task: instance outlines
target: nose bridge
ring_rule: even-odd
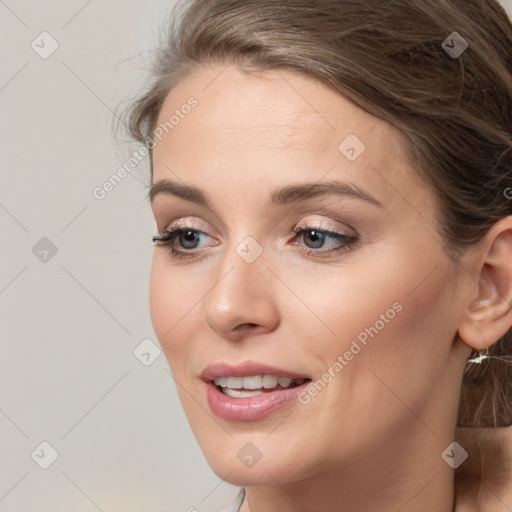
[[[223,255],[217,281],[214,285],[209,296],[215,295],[217,304],[225,303],[225,308],[232,309],[234,305],[256,301],[261,292],[261,285],[267,280],[265,274],[270,273],[266,267],[266,260],[263,247],[253,236],[245,236],[240,243],[233,242]]]
[[[237,326],[244,324],[255,324],[269,329],[274,325],[277,319],[277,306],[274,302],[272,290],[272,274],[267,267],[267,259],[263,246],[253,236],[244,236],[240,242],[233,242],[223,255],[216,278],[205,298],[203,316],[208,325],[219,334],[227,338]]]

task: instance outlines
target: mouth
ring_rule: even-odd
[[[303,385],[307,381],[312,379],[302,378],[281,377],[274,375],[253,375],[255,376],[233,377],[231,376],[214,378],[212,381],[221,393],[232,398],[249,398],[259,396],[268,393],[290,389]]]
[[[259,363],[247,362],[236,366],[220,363],[211,365],[204,369],[200,377],[204,382],[206,399],[212,413],[221,418],[231,421],[252,421],[264,418],[284,406],[292,406],[298,403],[299,394],[307,387],[312,380],[310,376],[298,372],[294,372]]]

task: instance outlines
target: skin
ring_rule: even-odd
[[[174,248],[196,253],[197,258],[173,259],[167,247],[156,245],[150,276],[150,308],[153,325],[174,377],[184,410],[208,463],[219,477],[248,490],[242,512],[342,511],[455,511],[453,470],[440,455],[454,439],[458,393],[469,348],[493,343],[512,323],[512,318],[504,303],[510,297],[512,237],[512,219],[503,219],[480,244],[456,263],[449,259],[438,234],[433,195],[407,158],[401,133],[311,78],[285,71],[245,74],[231,65],[199,68],[170,91],[160,113],[159,122],[164,122],[193,95],[199,104],[155,145],[153,183],[167,179],[201,188],[214,210],[162,192],[153,198],[152,209],[159,232],[186,218],[188,228],[208,234],[191,250],[175,239]],[[225,421],[211,413],[199,375],[206,365],[216,362],[240,363],[251,360],[311,375],[315,382],[347,351],[358,334],[374,324],[396,302],[402,309],[306,406],[296,401],[260,420],[249,422]],[[380,207],[358,198],[329,195],[278,206],[267,205],[271,192],[284,185],[331,181],[354,184],[382,203]],[[292,229],[305,226],[358,236],[357,245],[340,253],[326,253],[341,244],[328,236],[320,249],[308,234],[296,235]],[[365,143],[366,150],[352,163],[337,148],[350,133]],[[263,253],[249,264],[235,250],[248,235],[258,241]],[[243,465],[236,453],[250,441],[263,455],[252,468]]]

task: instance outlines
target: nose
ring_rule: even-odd
[[[210,289],[203,302],[203,318],[206,323],[215,333],[224,338],[236,341],[248,336],[266,334],[276,329],[280,321],[279,310],[274,291],[279,284],[274,274],[267,266],[267,260],[264,252],[254,261],[250,262],[246,261],[233,249],[224,258],[219,271],[213,278]]]

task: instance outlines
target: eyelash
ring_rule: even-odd
[[[172,246],[174,239],[184,232],[191,232],[202,235],[206,235],[206,233],[191,228],[185,225],[177,223],[169,229],[165,229],[152,238],[153,243],[160,242],[158,245],[168,247],[172,258],[180,259],[193,258],[197,257],[197,252],[179,250]],[[349,251],[357,244],[358,238],[354,236],[327,230],[321,230],[311,226],[299,228],[295,228],[291,231],[299,235],[313,231],[322,235],[326,235],[343,243],[340,247],[326,251],[311,249],[300,249],[308,255],[318,256],[320,254],[338,254]]]

